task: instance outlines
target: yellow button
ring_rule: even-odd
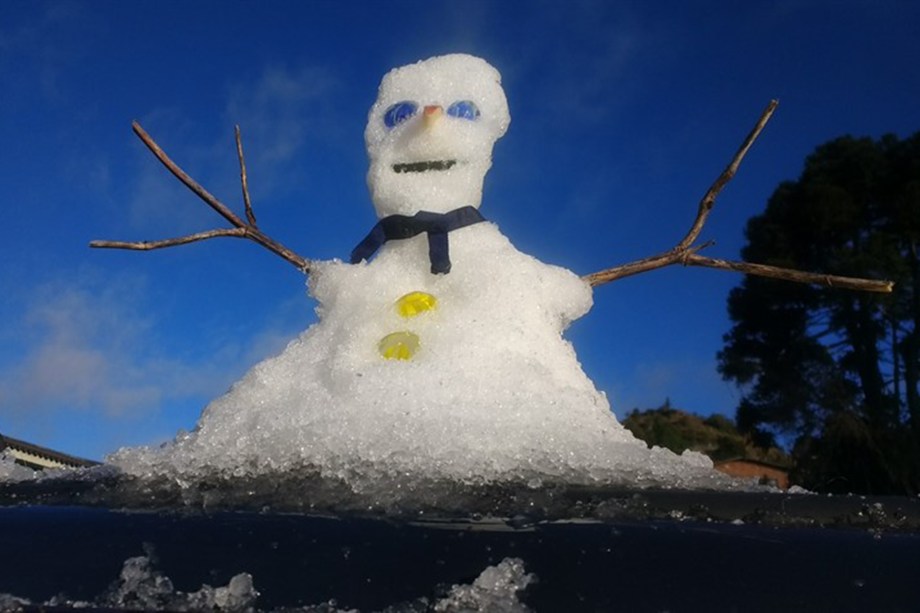
[[[437,301],[436,297],[426,292],[416,291],[407,294],[398,299],[395,304],[397,313],[404,318],[410,318],[418,315],[424,312],[437,308]]]
[[[413,357],[420,347],[419,337],[414,333],[406,331],[402,331],[389,334],[382,339],[378,344],[379,353],[385,358],[390,359],[408,360]]]

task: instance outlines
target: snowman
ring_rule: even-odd
[[[652,483],[689,477],[714,478],[700,458],[682,458],[661,449],[650,450],[617,422],[605,397],[584,374],[571,345],[561,336],[569,324],[590,310],[592,288],[576,274],[521,253],[479,210],[493,145],[505,132],[511,119],[498,72],[482,59],[455,53],[392,70],[383,79],[364,132],[370,163],[367,179],[378,222],[355,248],[350,260],[313,263],[308,289],[318,303],[318,321],[279,355],[257,365],[225,395],[206,407],[195,430],[160,450],[122,450],[113,459],[128,470],[165,469],[188,471],[221,468],[234,474],[310,469],[357,484],[393,483],[403,479],[444,479],[469,483],[507,480]]]

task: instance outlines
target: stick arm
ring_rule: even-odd
[[[175,238],[152,241],[127,241],[93,240],[89,245],[94,248],[112,248],[145,251],[182,245],[213,238],[226,237],[246,238],[262,246],[291,264],[307,275],[311,270],[311,262],[261,231],[257,226],[250,199],[239,126],[235,127],[236,142],[241,171],[241,181],[247,221],[243,220],[175,163],[138,122],[134,121],[131,126],[134,132],[151,152],[167,169],[171,174],[233,226],[229,229],[217,229]]]
[[[821,274],[740,261],[723,260],[701,256],[698,252],[712,244],[695,245],[719,194],[735,175],[743,159],[772,116],[778,105],[778,100],[771,100],[764,110],[728,165],[710,187],[699,203],[696,217],[683,239],[668,251],[585,275],[582,278],[594,287],[622,278],[677,264],[705,267],[738,272],[802,283],[815,284],[860,291],[887,293],[893,291],[894,284],[890,281],[864,279]]]

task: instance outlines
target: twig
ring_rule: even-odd
[[[241,182],[242,191],[246,216],[251,226],[256,228],[257,222],[252,207],[248,187],[248,182],[246,169],[241,139],[241,134],[239,125],[235,125],[235,138],[238,157],[240,166]]]
[[[181,245],[217,237],[235,237],[246,238],[247,227],[228,229],[217,229],[180,237],[155,241],[145,241],[135,242],[117,241],[97,240],[91,241],[90,246],[94,248],[112,248],[134,250],[151,250]]]
[[[134,132],[165,167],[188,188],[232,225],[234,229],[218,229],[194,234],[183,237],[153,241],[145,241],[133,242],[96,240],[91,242],[90,246],[96,248],[115,248],[135,250],[148,250],[175,246],[222,236],[245,238],[252,240],[281,257],[305,273],[309,273],[312,263],[257,229],[249,200],[242,146],[238,128],[236,132],[238,155],[241,167],[241,176],[248,223],[239,218],[235,213],[198,183],[175,163],[169,157],[140,125],[136,120],[131,126]]]
[[[753,263],[723,260],[700,256],[697,252],[709,246],[711,241],[699,246],[694,245],[714,206],[716,198],[725,186],[735,175],[743,159],[770,119],[778,104],[778,100],[771,100],[729,164],[710,187],[699,203],[696,218],[684,238],[673,248],[665,252],[587,275],[583,277],[593,287],[622,278],[677,264],[706,267],[727,270],[797,282],[863,291],[890,293],[895,285],[891,282],[844,277],[807,272]]]
[[[741,145],[730,163],[711,186],[699,203],[697,215],[692,226],[684,238],[676,247],[680,250],[687,249],[698,237],[715,203],[716,199],[722,190],[731,180],[735,175],[743,159],[772,116],[779,103],[777,99],[770,101],[762,113],[754,127]]]
[[[202,200],[233,225],[239,227],[247,225],[225,205],[192,178],[174,162],[168,156],[138,122],[134,121],[131,128],[135,133],[160,162],[179,180]]]
[[[710,258],[691,253],[687,258],[685,264],[692,266],[698,266],[738,272],[777,279],[808,284],[822,285],[828,287],[870,292],[889,293],[893,291],[894,283],[886,280],[874,280],[807,272],[767,265]]]

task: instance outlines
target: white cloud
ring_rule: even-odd
[[[150,309],[144,283],[132,278],[107,279],[103,282],[84,276],[78,279],[49,283],[32,291],[26,301],[16,339],[9,339],[20,348],[17,356],[3,355],[0,369],[0,414],[39,419],[43,412],[63,409],[115,418],[158,411],[171,405],[198,399],[201,404],[225,391],[243,368],[281,348],[293,335],[290,318],[272,318],[277,322],[247,338],[227,339],[204,355],[189,360],[177,359],[165,354]]]
[[[77,29],[84,37],[93,35],[94,25],[85,19],[77,4],[59,3],[24,3],[20,6],[4,5],[4,10],[10,9],[0,24],[0,69],[13,68],[23,81],[12,84],[5,81],[4,94],[11,94],[16,98],[22,91],[39,92],[46,100],[61,101],[61,80],[70,65],[83,60],[83,49],[66,35],[72,29]]]
[[[526,100],[552,121],[546,121],[547,128],[569,132],[573,126],[592,127],[610,122],[625,99],[629,98],[640,80],[636,76],[636,70],[643,65],[643,54],[659,41],[659,35],[647,24],[641,22],[634,10],[621,4],[591,1],[577,2],[571,10],[561,11],[542,55],[522,54],[517,70],[524,72],[520,77],[531,81],[541,93],[540,100]],[[570,40],[579,40],[579,45],[572,47]]]
[[[252,138],[260,143],[258,157],[267,162],[279,162],[289,160],[305,142],[313,118],[310,113],[313,102],[327,98],[332,83],[330,78],[323,69],[306,66],[292,70],[277,65],[264,68],[258,79],[251,83],[238,83],[233,86],[225,113],[229,122],[244,124]]]
[[[291,181],[289,162],[302,156],[309,140],[331,124],[330,115],[334,106],[334,92],[338,82],[329,71],[323,68],[307,65],[290,68],[283,66],[265,66],[257,79],[233,84],[224,114],[224,122],[227,126],[240,125],[244,144],[247,167],[253,177],[258,177],[251,188],[263,198]]]
[[[268,65],[253,79],[229,84],[225,109],[214,109],[215,118],[204,131],[199,121],[193,121],[182,108],[162,108],[146,112],[140,123],[174,162],[242,218],[243,212],[238,162],[233,133],[233,125],[240,125],[251,193],[257,213],[271,204],[272,198],[293,185],[291,177],[296,175],[294,163],[302,160],[309,143],[318,133],[330,130],[331,93],[337,82],[327,70],[313,66],[286,67]],[[196,197],[144,150],[137,158],[137,171],[128,201],[128,215],[132,226],[144,232],[142,239],[149,240],[178,236],[229,225],[222,218],[198,201]],[[202,133],[218,134],[216,137],[202,137]]]
[[[79,409],[96,408],[110,414],[149,408],[160,401],[160,393],[156,386],[145,378],[137,357],[131,350],[146,333],[147,324],[124,308],[140,290],[136,283],[127,282],[107,287],[83,287],[62,282],[46,284],[35,290],[22,317],[21,344],[24,355],[0,375],[0,407],[5,411],[30,411],[64,404]]]

